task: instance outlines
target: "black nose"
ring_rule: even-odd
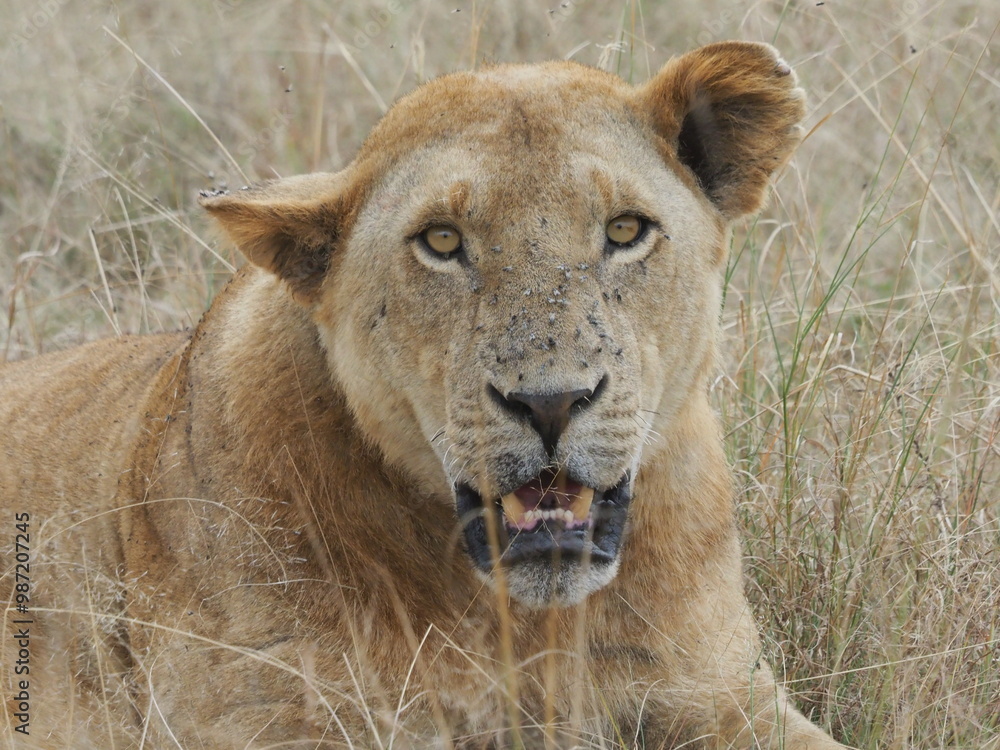
[[[489,386],[490,395],[501,408],[510,413],[528,417],[533,427],[540,435],[547,453],[553,455],[560,436],[567,427],[574,410],[578,411],[590,405],[603,390],[604,378],[595,390],[582,389],[558,393],[545,393],[511,392],[506,397],[493,386]]]

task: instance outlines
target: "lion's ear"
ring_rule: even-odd
[[[334,174],[318,173],[277,180],[231,193],[202,192],[199,202],[218,222],[227,235],[239,248],[250,262],[273,273],[287,283],[296,299],[307,306],[313,302],[329,267],[332,253],[351,222],[357,192],[346,172]]]
[[[786,161],[802,137],[799,123],[804,115],[804,96],[790,67],[780,58],[773,47],[760,43],[722,42],[706,46],[669,61],[654,78],[638,90],[639,105],[652,119],[654,127],[676,154],[677,159],[694,173],[707,196],[723,215],[730,220],[760,208],[770,175]]]

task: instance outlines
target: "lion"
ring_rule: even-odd
[[[30,619],[30,701],[19,701],[12,672],[4,671],[7,734],[28,747],[380,747],[569,747],[842,748],[796,710],[768,668],[744,592],[731,479],[705,385],[714,364],[729,225],[761,206],[771,178],[800,141],[804,97],[789,66],[767,45],[725,41],[673,58],[643,86],[573,62],[494,66],[433,79],[393,104],[343,171],[286,178],[231,193],[205,192],[200,202],[247,259],[192,332],[111,339],[5,366],[0,372],[0,485],[6,516],[27,516],[31,587],[17,587],[13,564],[3,570],[7,615]],[[4,662],[11,665],[16,644],[6,637]]]

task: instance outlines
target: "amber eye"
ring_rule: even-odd
[[[462,245],[462,238],[460,233],[452,227],[444,225],[437,225],[429,228],[422,233],[422,238],[427,247],[434,252],[443,256],[448,256],[460,250]]]
[[[643,227],[643,220],[636,216],[632,215],[620,215],[609,222],[606,227],[606,234],[611,243],[615,245],[624,246],[628,245],[636,241],[642,233]]]

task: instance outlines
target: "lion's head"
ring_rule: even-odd
[[[454,501],[472,566],[492,580],[500,564],[512,596],[531,606],[577,603],[616,576],[638,469],[685,404],[697,393],[713,360],[727,224],[759,206],[769,177],[797,144],[804,104],[790,69],[767,45],[721,42],[674,59],[643,87],[574,63],[495,67],[433,79],[396,103],[372,132],[353,162],[342,172],[281,180],[233,194],[205,196],[203,202],[252,262],[278,275],[314,320],[336,384],[343,389],[360,425],[390,461],[408,471],[424,490]]]

